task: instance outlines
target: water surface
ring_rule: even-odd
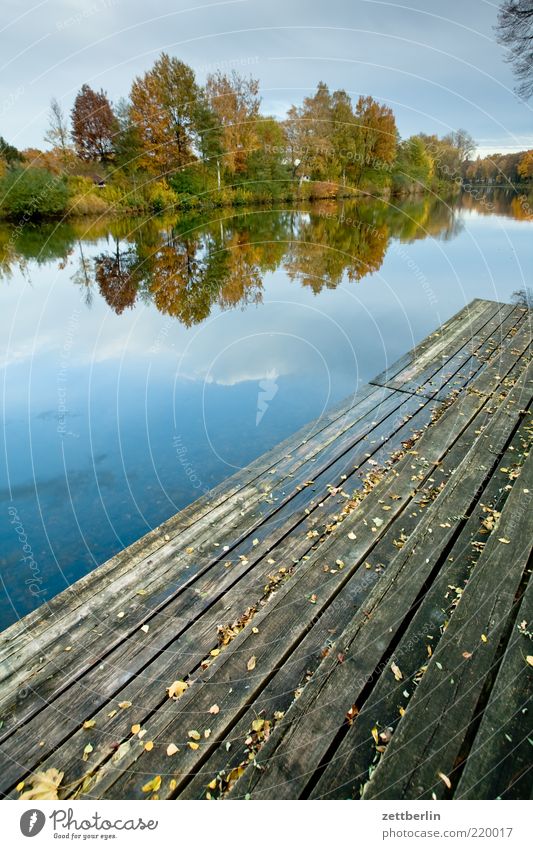
[[[476,200],[470,193],[447,203],[430,197],[402,202],[363,201],[357,204],[318,204],[308,209],[226,210],[195,218],[80,222],[17,227],[0,226],[0,316],[3,446],[0,468],[0,570],[4,589],[0,601],[0,627],[5,627],[139,537],[305,423],[318,416],[385,367],[475,297],[511,301],[514,292],[532,285],[533,249],[531,207],[514,192],[499,190]]]

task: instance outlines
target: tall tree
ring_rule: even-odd
[[[152,68],[145,75],[134,80],[131,91],[132,117],[142,139],[144,148],[143,164],[157,173],[169,173],[189,163],[193,157],[193,148],[196,138],[197,126],[197,107],[199,92],[193,70],[180,60],[162,53]]]
[[[358,153],[356,182],[360,182],[365,171],[371,171],[376,176],[385,174],[389,166],[392,166],[396,156],[397,138],[397,130],[394,115],[391,108],[379,103],[369,96],[360,96],[357,102],[355,110],[355,117],[358,125],[357,134],[357,149]]]
[[[339,173],[339,177],[344,185],[347,179],[352,181],[357,160],[357,126],[350,97],[343,89],[333,92],[331,113],[332,123],[332,139],[334,163]]]
[[[301,107],[293,107],[289,110],[286,131],[294,152],[299,162],[298,166],[300,173],[317,180],[328,178],[328,159],[332,153],[332,97],[328,87],[324,82],[319,82],[315,93],[305,98]]]
[[[208,76],[206,90],[210,105],[217,115],[222,127],[225,154],[224,161],[225,167],[231,174],[245,172],[247,157],[257,144],[256,123],[259,117],[260,98],[258,80],[242,76],[233,70],[230,76],[219,71]]]
[[[45,135],[45,141],[49,143],[53,148],[58,148],[62,154],[66,154],[69,149],[69,137],[67,121],[59,101],[54,96],[50,103],[48,118],[48,129]]]
[[[71,115],[72,121],[72,137],[78,154],[81,159],[108,162],[113,157],[114,143],[114,138],[117,128],[117,123],[110,103],[104,91],[95,92],[89,85],[84,84],[76,97]]]
[[[131,103],[125,98],[121,98],[116,105],[115,112],[117,127],[114,142],[115,163],[118,168],[125,172],[132,174],[139,169],[139,162],[143,153],[143,146],[139,131],[133,119]]]
[[[533,93],[533,0],[506,0],[500,6],[496,30],[499,42],[508,49],[508,61],[512,64],[515,75],[518,81],[517,94],[527,100]]]

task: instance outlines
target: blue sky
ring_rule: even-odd
[[[19,147],[42,146],[50,97],[56,96],[68,112],[82,83],[105,89],[113,101],[128,93],[133,77],[147,70],[163,48],[193,66],[200,83],[216,66],[252,74],[260,79],[264,112],[283,116],[290,103],[300,103],[321,78],[332,88],[343,87],[354,97],[367,93],[393,106],[402,137],[419,131],[443,133],[461,126],[469,130],[477,141],[480,153],[533,148],[533,104],[520,101],[513,92],[513,74],[493,36],[498,4],[484,0],[450,0],[445,4],[436,0],[387,0],[232,0],[210,3],[199,0],[60,0],[3,0],[0,27],[0,134]]]

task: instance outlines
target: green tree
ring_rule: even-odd
[[[0,135],[0,160],[3,160],[7,166],[12,166],[19,162],[23,161],[23,156],[17,149],[17,148],[10,144]]]
[[[17,168],[7,172],[0,182],[0,206],[6,216],[18,219],[23,218],[33,218],[58,216],[65,212],[68,202],[68,190],[65,180],[55,176],[40,168],[31,168],[23,169]]]

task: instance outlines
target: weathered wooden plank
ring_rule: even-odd
[[[492,535],[466,588],[437,649],[380,763],[366,787],[363,798],[441,798],[451,795],[443,775],[453,786],[461,750],[471,723],[482,708],[479,702],[486,680],[498,662],[498,650],[514,621],[513,606],[524,575],[533,545],[533,455],[526,459],[521,476],[522,487],[514,487],[502,513],[498,529],[500,536]]]
[[[204,557],[197,557],[188,569],[190,558],[185,551],[182,558],[186,565],[182,572],[181,585],[173,573],[168,580],[161,576],[154,592],[150,582],[146,581],[136,611],[127,608],[127,599],[123,597],[107,602],[106,609],[100,612],[97,632],[85,634],[86,624],[82,622],[80,630],[70,629],[67,644],[73,647],[65,660],[65,634],[61,634],[56,642],[56,656],[50,654],[31,676],[25,668],[12,676],[11,691],[6,687],[2,703],[4,714],[3,738],[13,731],[17,724],[28,719],[32,713],[49,704],[50,700],[72,681],[70,670],[75,669],[78,675],[95,663],[100,664],[104,655],[109,653],[114,643],[119,647],[126,637],[148,622],[153,627],[152,616],[163,610],[162,619],[177,613],[167,607],[174,597],[190,589],[197,579],[218,564],[225,573],[222,561],[230,557],[248,556],[253,540],[243,541],[244,548],[234,548],[235,543],[231,538],[232,552],[213,555],[209,550]],[[322,484],[325,493],[328,484],[339,479],[342,473],[349,470],[349,464],[361,462],[369,447],[365,443],[356,455],[349,454],[350,462],[346,458],[346,451],[355,447],[370,430],[379,434],[379,428],[373,428],[373,423],[363,419],[359,426],[349,431],[349,437],[339,437],[333,444],[335,454],[330,453],[320,466],[314,468],[314,477],[319,481],[322,475],[327,474]],[[300,492],[292,491],[268,516],[268,540],[271,545],[273,531],[282,524],[284,516],[291,514],[294,526],[304,519],[313,488],[306,487]],[[384,427],[384,435],[398,428],[398,410],[415,410],[420,402],[409,402],[401,395],[388,397],[381,406],[377,418],[383,417],[383,422],[392,421]],[[31,692],[22,703],[17,699],[18,688],[24,680],[31,683]],[[115,614],[128,609],[129,632],[122,628],[126,619],[112,618]],[[300,479],[296,476],[292,485],[302,483],[307,474],[300,472]],[[257,522],[253,529],[261,540],[261,522]],[[104,627],[108,621],[118,627],[113,636],[113,629]],[[226,541],[223,535],[215,552],[223,548]],[[191,603],[188,594],[180,605],[188,607]],[[134,601],[139,586],[135,585],[132,595]]]
[[[311,698],[314,683],[327,668],[320,665],[319,647],[327,640],[328,624],[347,624],[398,563],[391,543],[404,525],[415,541],[426,518],[418,514],[434,512],[435,503],[426,510],[425,495],[416,493],[444,485],[444,492],[453,493],[454,476],[447,478],[456,463],[474,442],[478,447],[497,430],[497,442],[491,441],[487,450],[498,449],[500,434],[492,419],[500,422],[501,430],[514,427],[527,396],[524,379],[511,391],[512,408],[500,406],[529,355],[531,329],[514,308],[492,305],[492,315],[458,348],[462,330],[454,323],[450,344],[438,337],[422,346],[426,360],[420,375],[428,393],[444,384],[446,392],[477,377],[417,443],[424,453],[403,458],[329,537],[322,534],[340,508],[338,493],[327,493],[329,484],[352,487],[356,473],[370,469],[370,462],[386,461],[408,428],[404,417],[412,415],[411,427],[424,424],[433,403],[385,388],[363,391],[364,413],[347,406],[349,422],[335,418],[311,438],[311,447],[303,438],[288,458],[274,448],[270,458],[278,458],[246,482],[246,473],[225,503],[222,487],[213,508],[206,502],[189,527],[186,522],[173,539],[143,561],[140,555],[131,571],[121,562],[104,579],[105,593],[97,592],[96,576],[81,587],[78,610],[58,605],[59,617],[51,628],[36,615],[34,627],[45,648],[48,666],[36,664],[32,681],[22,663],[26,650],[17,651],[15,631],[4,645],[7,660],[14,661],[8,678],[15,694],[16,686],[35,683],[35,692],[16,717],[21,725],[5,746],[2,774],[5,790],[38,765],[59,766],[55,758],[66,759],[66,782],[71,774],[75,783],[63,795],[75,793],[85,772],[96,773],[81,792],[98,796],[143,798],[141,774],[158,770],[169,779],[161,788],[161,796],[202,794],[201,778],[221,764],[235,763],[225,744],[242,745],[258,708],[266,717],[281,691],[301,684],[307,652],[314,674],[302,697]],[[198,666],[217,642],[216,625],[236,619],[248,603],[257,604],[261,585],[269,576],[269,559],[277,563],[297,560],[291,578],[253,615],[254,632],[249,623],[204,673]],[[85,657],[81,665],[70,651],[65,664],[61,644],[61,629],[84,645]],[[164,689],[176,677],[186,677],[191,686],[179,703],[169,702]],[[380,515],[383,495],[396,494],[382,526],[369,528],[363,508]],[[84,718],[98,719],[90,733],[96,739],[89,763],[80,760],[87,733],[79,728]],[[192,564],[182,555],[186,540],[199,530],[201,549]],[[151,752],[130,733],[130,725],[139,721],[156,744]],[[128,603],[138,604],[127,629],[118,628],[116,614]],[[147,597],[135,598],[134,576],[145,562]],[[199,750],[188,747],[190,728],[209,729],[209,737],[203,737]],[[469,523],[458,514],[449,524],[450,542],[440,543],[446,547]],[[110,606],[100,634],[91,635],[91,615],[98,623],[103,608]],[[165,748],[169,734],[184,752],[169,760]],[[361,570],[362,562],[375,555],[381,560],[370,570]],[[491,303],[480,302],[475,314],[488,317]],[[324,560],[348,564],[324,573]],[[245,661],[250,649],[256,652],[255,671]],[[409,626],[406,620],[393,629],[393,640]],[[297,778],[302,793],[315,778]],[[271,739],[285,740],[284,721]],[[117,707],[130,693],[132,710]],[[316,753],[306,767],[311,777],[316,767]],[[215,541],[228,546],[229,552],[214,552]],[[308,534],[311,529],[319,529],[320,546]],[[214,698],[221,710],[209,714],[209,703]],[[43,726],[52,729],[40,747]],[[236,561],[229,571],[223,561],[230,556]],[[150,624],[149,636],[140,631],[140,623]],[[484,478],[483,464],[471,472]],[[268,797],[267,776],[260,779]],[[123,757],[110,756],[115,745]],[[124,593],[113,598],[112,586]]]
[[[473,335],[471,340],[458,352],[452,356],[439,370],[431,374],[425,382],[423,373],[416,379],[422,382],[414,390],[428,396],[444,399],[448,396],[451,390],[458,390],[469,384],[484,366],[484,362],[488,357],[497,353],[498,347],[504,347],[510,333],[516,333],[524,316],[523,311],[510,305],[497,311],[478,334]]]
[[[354,398],[342,403],[324,418],[303,428],[297,433],[224,482],[162,525],[106,562],[44,605],[6,630],[0,638],[0,661],[13,654],[13,645],[19,652],[24,639],[32,644],[31,651],[42,651],[43,645],[36,646],[35,642],[43,631],[49,632],[55,622],[59,628],[69,625],[78,610],[86,608],[87,602],[94,594],[96,589],[100,597],[106,582],[119,577],[125,571],[131,571],[134,566],[141,567],[144,560],[160,549],[167,549],[165,537],[174,537],[221,505],[228,506],[232,498],[245,486],[268,471],[277,460],[301,444],[307,444],[312,436],[321,433],[328,424],[340,418],[362,402],[373,391],[373,387],[369,385],[361,388]],[[442,331],[459,320],[461,314],[472,317],[482,306],[485,310],[492,302],[475,301],[463,309],[460,315],[447,322]],[[401,367],[401,360],[397,365],[390,368],[389,373],[393,376]],[[419,348],[422,352],[426,346],[423,342]],[[16,666],[18,662],[11,658],[12,666]],[[61,621],[66,616],[67,622]]]
[[[380,739],[377,745],[371,731],[375,729],[388,735],[395,730],[428,661],[428,652],[434,652],[441,637],[442,631],[451,617],[490,533],[497,533],[498,514],[502,511],[509,495],[509,473],[517,474],[533,441],[530,416],[526,418],[504,454],[464,527],[433,584],[428,590],[390,660],[352,724],[340,731],[341,742],[330,754],[328,762],[323,768],[323,773],[311,792],[311,798],[357,798],[380,757],[376,745],[385,746]],[[391,670],[392,659],[401,671],[402,678],[397,682]],[[500,466],[508,470],[502,473]]]
[[[315,542],[307,538],[307,532],[316,525],[305,524],[300,542],[294,534],[295,521],[306,519],[307,507],[300,512],[293,511],[286,523],[279,527],[279,534],[271,524],[265,546],[261,542],[246,553],[251,562],[244,564],[240,561],[229,571],[220,562],[215,576],[210,573],[204,584],[198,587],[195,593],[187,593],[150,624],[150,640],[144,648],[145,639],[139,634],[129,647],[118,646],[114,653],[99,661],[93,674],[87,674],[82,678],[79,693],[66,692],[57,705],[51,704],[50,691],[46,686],[33,695],[41,700],[48,713],[53,710],[60,715],[69,708],[68,716],[48,734],[44,751],[38,739],[39,717],[16,734],[12,745],[4,744],[4,750],[15,762],[24,754],[28,765],[33,752],[35,757],[41,756],[67,733],[74,731],[104,701],[141,670],[143,677],[152,680],[163,675],[175,677],[178,664],[182,678],[217,645],[216,625],[228,620],[231,615],[230,605],[241,604],[240,610],[233,610],[234,618],[259,599],[265,582],[264,571],[273,572],[267,561],[275,556],[277,562],[292,562],[295,555],[303,558]],[[139,693],[140,683],[134,679],[133,686],[121,694],[120,700],[132,700],[137,696],[148,711],[150,699],[154,694],[149,691]],[[365,444],[353,458],[356,470],[374,449]],[[168,653],[156,667],[145,667],[146,662],[160,652]],[[403,408],[418,408],[420,399],[405,399],[404,395]],[[235,589],[236,572],[246,578],[242,592]],[[215,604],[214,610],[195,627],[195,618]],[[332,503],[328,513],[339,512],[338,497],[329,499]],[[113,723],[113,739],[120,733],[118,717]],[[222,593],[232,587],[231,600],[223,601]],[[106,669],[119,670],[102,683]],[[8,767],[2,774],[2,782],[9,781],[11,773]],[[329,498],[325,487],[319,503]],[[263,558],[262,572],[254,573]],[[184,635],[190,625],[194,626],[192,634]],[[409,419],[404,426],[405,430],[413,428]],[[278,536],[281,550],[274,546]],[[324,525],[331,520],[325,514]],[[246,605],[244,599],[246,592],[249,598]],[[255,591],[250,593],[250,587],[255,585]]]
[[[107,581],[116,579],[124,569],[129,570],[158,549],[166,545],[165,536],[174,537],[204,517],[215,508],[227,503],[245,487],[266,475],[281,457],[286,457],[303,446],[307,446],[304,453],[311,453],[313,438],[318,438],[331,425],[347,416],[347,427],[352,420],[349,416],[353,410],[357,416],[361,414],[360,404],[371,395],[375,397],[375,386],[364,385],[352,397],[344,400],[321,418],[308,424],[243,469],[223,481],[197,500],[92,571],[49,601],[3,631],[0,637],[0,662],[6,659],[13,646],[19,647],[22,640],[34,642],[40,634],[63,616],[71,616],[76,607],[81,607],[96,593],[100,594]]]
[[[258,621],[259,635],[242,633],[235,641],[226,655],[225,663],[215,667],[210,677],[186,694],[178,705],[178,716],[174,718],[176,711],[165,706],[151,719],[151,732],[158,738],[170,735],[177,740],[186,741],[186,723],[191,721],[204,726],[210,719],[208,701],[213,698],[222,708],[209,727],[213,732],[213,742],[219,736],[224,723],[232,725],[232,719],[265,683],[263,676],[268,680],[275,669],[285,662],[297,643],[305,634],[310,624],[336,596],[341,588],[324,590],[324,599],[317,593],[316,608],[309,604],[309,599],[323,582],[322,565],[329,552],[322,551],[322,558],[318,563],[311,558],[304,573],[298,573],[276,597],[268,609],[268,616],[261,616]],[[359,524],[358,540],[350,545],[343,537],[335,548],[334,556],[346,558],[349,563],[344,571],[343,585],[347,582],[361,561],[368,553],[368,546],[377,538],[371,530]],[[109,770],[101,775],[98,786],[90,788],[92,794],[111,793],[142,795],[133,777],[126,775],[117,779],[117,787],[113,786],[117,777],[112,763]],[[147,766],[136,765],[135,773],[140,769],[145,773],[163,768],[165,761],[159,747],[151,753],[130,751],[131,762],[126,758],[125,766],[134,763],[140,755]],[[251,676],[243,666],[241,656],[254,649],[264,671]],[[454,414],[452,425],[461,431],[469,422]],[[188,749],[181,759],[181,764],[190,767],[189,760],[194,761],[196,757]],[[481,405],[480,396],[473,394],[465,398],[465,404]],[[250,649],[242,648],[241,640],[250,640]],[[240,681],[240,686],[232,686],[228,694],[228,682]],[[406,483],[408,491],[412,488],[411,473]],[[438,454],[434,438],[429,448]],[[211,676],[219,670],[219,684]],[[393,484],[397,490],[400,482],[396,477]],[[379,509],[375,504],[368,509]],[[183,723],[183,710],[187,716]],[[480,474],[480,466],[474,474]],[[394,509],[401,505],[400,500]]]
[[[428,513],[423,518],[365,604],[365,613],[356,615],[353,623],[325,661],[323,674],[319,675],[315,687],[312,681],[292,707],[258,759],[264,769],[246,776],[241,790],[238,784],[235,793],[252,792],[253,798],[270,798],[279,792],[292,797],[300,795],[331,744],[346,712],[358,699],[389,650],[398,628],[410,613],[419,593],[434,569],[439,567],[440,559],[456,532],[452,519],[465,514],[483,482],[488,478],[498,458],[498,444],[504,444],[508,434],[519,417],[512,404],[500,407],[485,433],[478,438]],[[533,376],[533,366],[528,381],[530,395]],[[520,397],[521,385],[514,392],[514,398]],[[338,662],[336,655],[340,651],[344,661]]]
[[[470,751],[458,786],[453,798],[462,799],[529,798],[531,787],[531,739],[532,679],[533,671],[525,659],[531,652],[531,637],[527,635],[533,627],[533,581],[530,576],[495,684]],[[520,487],[524,483],[519,480],[515,485]]]
[[[453,356],[470,343],[477,334],[481,334],[488,322],[504,305],[488,301],[476,301],[446,328],[437,331],[428,338],[429,343],[413,349],[405,367],[393,375],[386,371],[370,382],[405,391],[416,391],[421,385],[429,380],[432,373],[437,371]]]
[[[482,411],[470,424],[452,448],[446,452],[436,474],[428,479],[428,484],[417,496],[375,548],[368,562],[372,564],[380,563],[380,573],[370,569],[364,575],[364,591],[358,591],[358,573],[354,576],[329,610],[325,612],[313,627],[300,646],[278,671],[257,700],[253,701],[231,732],[231,737],[243,741],[248,735],[254,719],[258,716],[271,717],[274,711],[286,711],[293,700],[293,693],[319,666],[325,654],[333,650],[331,644],[348,624],[370,590],[376,583],[382,570],[386,570],[397,551],[393,540],[402,536],[406,539],[415,529],[423,512],[427,510],[443,482],[450,478],[476,438],[476,434],[488,424],[491,416]],[[223,739],[218,748],[179,795],[185,798],[205,798],[207,785],[213,780],[238,768],[242,760],[242,750],[226,752]],[[508,482],[508,476],[497,472],[490,480],[490,489],[480,494],[480,499],[491,504],[492,494]],[[472,514],[465,527],[465,532],[472,527],[478,529],[480,520],[488,515],[480,508],[477,514]],[[427,659],[426,646],[422,645],[423,658],[416,666],[416,670]],[[439,622],[432,611],[431,616],[427,613],[426,618],[438,626]],[[342,711],[337,721],[341,724],[351,702]],[[374,744],[369,732],[370,758],[374,753]],[[442,598],[448,591],[448,581],[443,580]],[[391,710],[394,717],[399,716],[395,700]],[[459,550],[465,545],[462,534],[456,546]],[[517,459],[510,450],[509,465]],[[334,762],[332,774],[337,775],[338,770]],[[521,441],[517,436],[516,447],[521,446]],[[421,445],[417,442],[414,447],[421,451]],[[458,556],[454,568],[460,567]],[[380,719],[386,713],[382,709]],[[382,724],[393,724],[384,720]],[[459,578],[449,579],[452,583]],[[362,719],[361,713],[356,724]],[[469,557],[467,566],[471,566]]]
[[[118,576],[112,569],[109,575],[106,563],[102,567],[101,582],[96,582],[94,576],[90,584],[90,596],[86,596],[85,589],[86,579],[81,580],[81,591],[77,591],[80,581],[72,587],[77,592],[76,603],[67,604],[67,596],[63,608],[63,615],[47,625],[41,633],[32,625],[26,642],[18,641],[16,625],[8,629],[6,640],[8,644],[2,658],[9,661],[5,668],[9,673],[21,665],[27,656],[41,654],[49,643],[79,622],[89,621],[94,609],[97,625],[101,626],[103,619],[109,617],[108,599],[122,598],[127,587],[137,590],[139,578],[145,583],[144,573],[151,582],[157,577],[157,563],[167,564],[170,559],[173,571],[177,571],[176,557],[182,556],[180,562],[190,572],[190,558],[184,557],[185,550],[192,545],[197,550],[203,544],[213,539],[213,529],[221,546],[227,542],[233,543],[237,535],[235,531],[238,522],[252,530],[258,525],[254,511],[258,510],[267,493],[285,484],[294,488],[298,482],[295,477],[298,472],[304,479],[314,472],[311,464],[330,447],[334,446],[340,435],[349,430],[374,411],[386,413],[385,402],[395,395],[390,389],[379,392],[365,392],[356,409],[348,411],[313,437],[299,445],[292,454],[276,455],[278,462],[274,468],[276,473],[258,477],[259,485],[244,487],[233,497],[229,496],[195,523],[189,523],[177,534],[153,550],[143,551],[142,546],[135,550],[130,566],[122,556]],[[222,538],[224,528],[231,539]],[[21,629],[26,620],[21,620]]]

